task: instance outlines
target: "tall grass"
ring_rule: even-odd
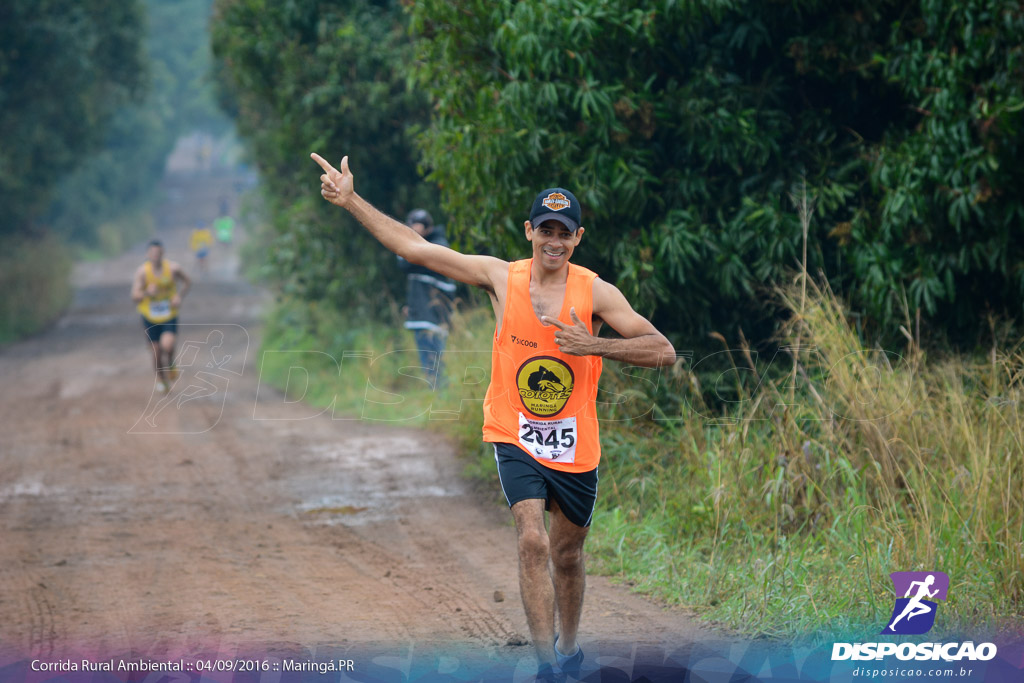
[[[799,289],[783,297],[794,316],[786,332],[797,378],[764,382],[722,422],[691,414],[662,428],[606,429],[606,485],[592,549],[603,569],[621,572],[644,588],[741,629],[764,634],[845,633],[852,629],[878,629],[892,609],[890,571],[941,570],[951,576],[949,599],[943,610],[943,629],[1008,628],[1024,614],[1024,431],[1019,408],[1024,357],[1019,346],[986,362],[954,357],[928,363],[915,346],[904,356],[863,348],[832,293],[812,287],[801,316]]]
[[[52,323],[70,303],[72,294],[70,282],[71,257],[67,249],[52,234],[35,238],[16,236],[7,236],[0,239],[0,345],[35,333]]]
[[[934,633],[1009,629],[1024,616],[1024,428],[1020,413],[1024,352],[1020,345],[977,359],[952,356],[930,362],[914,343],[903,356],[864,347],[833,294],[809,284],[806,299],[798,286],[781,297],[794,314],[782,342],[791,352],[792,371],[771,373],[742,343],[728,354],[735,368],[718,379],[691,372],[697,361],[681,361],[666,372],[623,373],[617,363],[608,363],[602,382],[602,488],[587,548],[591,570],[614,575],[666,601],[693,607],[699,615],[751,634],[773,635],[878,633],[893,607],[890,571],[937,570],[950,574],[951,588]],[[463,366],[449,365],[449,388],[433,395],[411,378],[407,366],[416,364],[412,338],[402,330],[349,321],[310,304],[286,305],[271,318],[264,348],[321,350],[340,360],[346,350],[363,350],[376,360],[350,376],[325,358],[305,398],[365,418],[437,427],[459,436],[474,476],[493,479],[493,458],[479,444],[481,420],[479,402],[487,383],[462,384],[488,350],[494,322],[483,308],[457,318],[448,349],[474,352]],[[731,402],[725,411],[711,411],[702,401],[710,381],[728,388]],[[264,363],[264,377],[283,386],[288,363]]]

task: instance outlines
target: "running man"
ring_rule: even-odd
[[[532,258],[510,263],[490,256],[463,254],[426,240],[411,229],[378,211],[355,192],[347,156],[341,160],[340,172],[315,153],[311,157],[322,167],[321,194],[328,201],[347,210],[385,247],[409,261],[488,292],[497,323],[492,343],[492,377],[484,403],[484,441],[493,444],[502,486],[517,528],[520,591],[539,666],[538,679],[553,680],[568,674],[578,678],[584,655],[577,642],[585,582],[583,548],[596,500],[600,448],[595,400],[603,358],[652,367],[672,364],[676,358],[672,345],[650,322],[635,312],[620,291],[587,269],[568,263],[584,233],[578,200],[569,191],[555,187],[538,195],[524,224],[525,238],[532,246]],[[599,338],[597,333],[605,322],[620,335],[620,339]],[[550,532],[545,528],[544,510],[550,513]]]
[[[147,260],[136,270],[131,290],[131,296],[142,316],[142,323],[152,351],[158,391],[165,393],[176,378],[173,363],[179,310],[181,302],[191,285],[191,281],[179,264],[164,258],[164,250],[161,241],[153,239],[147,247]],[[182,286],[178,290],[179,280]]]
[[[210,248],[213,244],[213,236],[209,228],[205,226],[202,222],[198,222],[196,227],[192,231],[190,237],[190,248],[196,256],[198,267],[201,273],[206,273],[207,269],[207,259]]]
[[[910,598],[904,609],[899,616],[896,617],[888,627],[888,631],[894,631],[895,624],[905,617],[908,621],[914,617],[931,612],[932,608],[921,601],[926,597],[930,598],[935,596],[940,590],[929,591],[929,587],[933,585],[935,581],[935,575],[929,574],[924,581],[917,581],[911,582],[903,598]],[[914,590],[915,586],[919,587],[916,594],[911,598],[911,594]]]
[[[224,214],[214,220],[214,228],[217,240],[220,244],[227,245],[231,243],[233,238],[234,224],[234,218],[228,214]]]

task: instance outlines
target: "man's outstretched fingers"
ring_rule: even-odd
[[[571,306],[570,311],[571,318],[576,325],[583,325],[583,323],[580,319],[575,312],[575,308]]]
[[[548,316],[542,316],[541,321],[546,324],[554,325],[561,330],[565,330],[570,326],[563,323],[556,318],[552,318]]]
[[[333,170],[333,172],[337,173],[336,169],[324,159],[316,153],[311,153],[311,157],[329,176]],[[347,157],[344,158],[343,163],[347,166]]]

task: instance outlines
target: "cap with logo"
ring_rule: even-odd
[[[563,188],[550,188],[543,191],[537,196],[532,205],[529,220],[535,229],[548,220],[557,220],[574,233],[580,227],[581,217],[580,205],[576,197],[569,191]]]

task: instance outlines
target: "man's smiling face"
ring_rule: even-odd
[[[532,226],[530,222],[526,221],[525,226],[527,239],[532,243],[534,261],[548,270],[558,270],[568,262],[575,248],[579,243],[584,231],[582,227],[573,232],[560,222],[556,220],[547,220],[539,226]]]

